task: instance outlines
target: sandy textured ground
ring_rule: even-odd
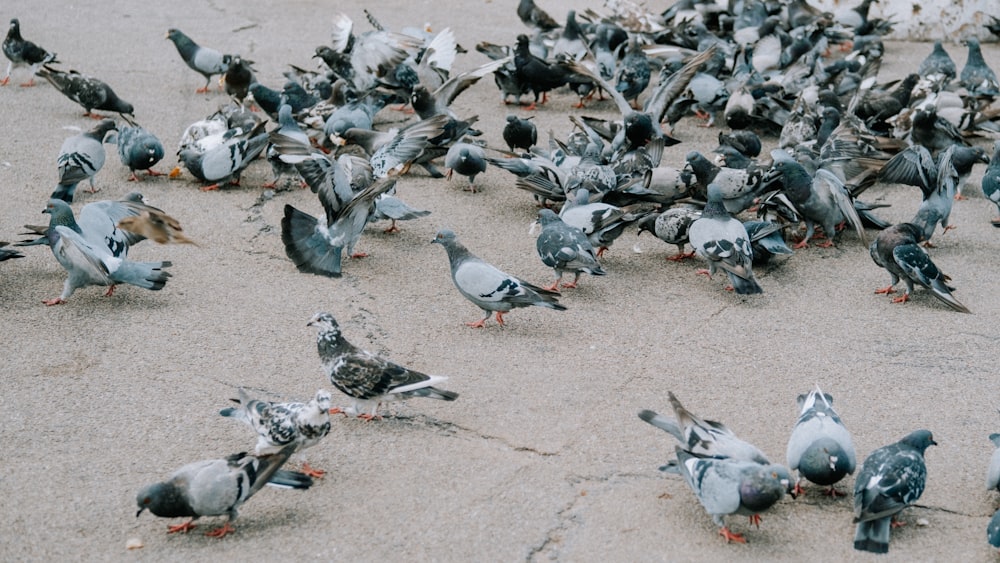
[[[674,449],[671,438],[635,417],[642,407],[668,412],[666,392],[672,389],[694,412],[723,421],[779,461],[796,416],[794,397],[817,384],[833,395],[861,456],[919,427],[931,428],[940,445],[928,451],[928,490],[893,535],[889,560],[990,560],[983,532],[998,500],[982,486],[991,446],[986,436],[999,428],[996,359],[998,231],[987,223],[995,211],[979,194],[977,168],[969,200],[957,203],[952,216],[957,229],[937,238],[933,258],[951,277],[973,315],[956,314],[919,290],[911,304],[895,305],[872,291],[889,280],[854,234],[842,234],[835,249],[808,249],[757,275],[766,293],[744,299],[694,273],[701,264],[665,262],[674,248],[630,231],[607,253],[605,278],[585,278],[580,289],[564,292],[565,313],[536,308],[513,312],[505,329],[470,330],[461,324],[480,315],[452,286],[444,251],[428,242],[439,227],[450,226],[475,254],[529,280],[546,283],[552,274],[537,258],[528,230],[537,208],[504,171],[488,170],[476,195],[418,172],[399,181],[399,196],[434,213],[389,236],[370,226],[358,247],[372,256],[348,262],[342,280],[300,274],[285,256],[279,234],[283,204],[321,214],[316,197],[305,189],[259,199],[270,168],[259,161],[244,175],[242,187],[204,194],[193,181],[158,179],[132,185],[113,151],[98,176],[99,194],[78,193],[75,208],[100,198],[117,198],[138,187],[157,205],[178,218],[202,247],[139,245],[132,258],[173,261],[173,278],[160,293],[125,286],[109,299],[97,288],[80,289],[65,306],[44,307],[40,300],[58,295],[66,275],[46,248],[30,248],[26,258],[0,264],[0,293],[6,361],[0,366],[3,524],[0,560],[129,559],[555,560],[869,560],[852,549],[851,501],[810,495],[772,508],[758,531],[733,518],[733,529],[748,533],[749,545],[726,545],[683,481],[656,471]],[[279,399],[306,399],[325,386],[307,320],[319,309],[334,313],[351,341],[419,370],[452,376],[445,387],[462,394],[454,404],[416,399],[377,424],[336,417],[331,435],[305,457],[330,473],[309,492],[265,490],[243,508],[236,535],[218,541],[198,534],[166,536],[167,520],[135,515],[135,491],[189,461],[220,456],[252,447],[247,429],[216,414],[241,385]],[[308,65],[314,47],[328,40],[333,3],[184,0],[141,8],[130,3],[7,2],[2,17],[20,17],[25,36],[59,53],[64,65],[100,77],[136,106],[136,117],[172,150],[186,125],[211,113],[225,96],[192,94],[203,79],[185,67],[163,32],[176,26],[203,43],[253,59],[264,84],[280,86],[285,63]],[[9,86],[0,91],[5,138],[0,154],[0,239],[16,239],[21,224],[46,221],[40,212],[56,181],[55,158],[69,127],[92,127],[75,105],[44,83],[33,90]],[[522,29],[511,1],[438,3],[385,0],[366,4],[384,24],[450,26],[469,51],[480,39],[509,44]],[[459,98],[454,107],[462,115],[478,114],[487,141],[498,146],[505,113],[489,78]],[[893,204],[881,214],[894,221],[910,219],[920,199],[916,189],[875,187],[865,197]],[[712,149],[716,132],[687,119],[676,130],[685,142],[667,151],[665,164],[680,165],[687,149]],[[930,46],[890,43],[883,77],[896,78],[915,68]],[[572,95],[561,94],[535,115],[540,130],[566,135]],[[456,64],[466,70],[486,60],[472,51]],[[583,113],[612,116],[614,107],[603,101]],[[550,1],[549,11],[562,15],[570,3]],[[126,552],[128,538],[141,538],[144,549]],[[1000,67],[1000,50],[987,46],[989,61]],[[359,5],[347,10],[367,30]],[[961,66],[965,48],[952,46],[950,51]]]

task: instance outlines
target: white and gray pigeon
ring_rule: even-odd
[[[676,420],[669,419],[650,410],[641,410],[638,415],[640,419],[669,433],[676,438],[684,450],[699,457],[738,460],[764,465],[771,463],[762,451],[753,445],[737,437],[730,429],[720,422],[700,418],[685,408],[672,392],[668,392],[668,398],[676,416]]]
[[[690,225],[689,232],[689,240],[697,255],[708,262],[709,269],[700,271],[710,278],[719,268],[726,272],[736,294],[757,294],[763,292],[754,276],[752,269],[753,253],[749,236],[743,224],[728,213],[724,207],[720,189],[714,183],[708,186],[708,201],[699,218]]]
[[[855,480],[854,493],[854,521],[857,525],[854,541],[854,549],[876,553],[887,553],[889,547],[891,520],[898,513],[918,500],[925,488],[927,472],[924,457],[925,451],[929,446],[936,445],[931,432],[927,430],[917,430],[895,443],[876,449],[865,459]]]
[[[300,176],[297,170],[296,159],[282,156],[279,146],[286,145],[310,146],[310,140],[308,136],[301,128],[293,116],[291,105],[282,102],[278,109],[278,127],[268,133],[269,144],[266,151],[266,158],[272,168],[274,179],[264,184],[265,188],[277,188],[279,180],[283,177],[292,177],[302,183],[302,187],[309,185]]]
[[[559,291],[560,283],[565,273],[574,273],[573,282],[562,283],[560,287],[575,288],[582,273],[599,276],[606,275],[606,271],[600,265],[596,252],[587,237],[580,228],[565,224],[556,213],[550,209],[541,209],[538,213],[538,221],[542,229],[536,241],[536,249],[544,264],[554,269],[556,278],[552,285],[544,288],[551,291]]]
[[[833,399],[817,386],[813,391],[798,396],[799,417],[789,439],[786,452],[786,459],[790,469],[811,482],[829,487],[825,493],[834,497],[845,494],[837,491],[833,486],[847,475],[853,474],[856,467],[856,454],[850,434],[832,406]],[[795,483],[796,492],[800,493],[804,492],[798,482]]]
[[[11,18],[8,32],[2,45],[2,50],[9,62],[4,77],[0,81],[0,87],[8,84],[12,70],[16,66],[29,65],[31,72],[31,76],[27,82],[21,84],[21,86],[30,87],[35,85],[34,76],[40,66],[47,64],[58,63],[55,53],[51,53],[37,44],[23,38],[21,34],[19,20],[15,18]]]
[[[260,456],[275,454],[289,444],[294,444],[298,451],[314,446],[328,434],[331,428],[329,416],[331,409],[331,396],[328,391],[320,389],[309,403],[295,402],[275,402],[251,398],[244,389],[239,388],[239,398],[234,400],[240,406],[221,409],[220,415],[242,421],[253,429],[257,437],[254,454]],[[311,467],[306,462],[300,470],[311,477],[322,477],[326,472]]]
[[[152,169],[164,156],[164,148],[160,140],[148,130],[140,126],[130,126],[126,125],[118,128],[117,139],[117,147],[119,156],[123,165],[129,168],[130,172],[129,181],[139,181],[136,170],[145,170],[148,176],[159,176],[164,174]]]
[[[997,207],[998,214],[1000,214],[1000,141],[994,141],[992,157],[982,179],[981,187],[985,197]],[[1000,217],[991,220],[991,224],[995,227],[1000,228]]]
[[[166,38],[171,40],[187,66],[205,77],[206,81],[204,86],[196,89],[196,93],[207,93],[212,76],[225,73],[232,59],[232,55],[224,54],[214,49],[199,45],[188,36],[178,29],[172,28],[166,32]]]
[[[1000,491],[1000,433],[993,433],[988,436],[995,448],[990,460],[987,470],[986,485],[987,490],[993,490]]]
[[[60,71],[44,65],[36,74],[44,78],[61,93],[71,100],[77,103],[85,109],[84,116],[98,119],[103,117],[92,112],[98,110],[119,113],[123,118],[127,119],[134,114],[134,105],[120,98],[108,84],[99,79],[84,75],[74,70],[66,72]]]
[[[307,325],[317,327],[317,348],[323,370],[333,385],[340,391],[354,400],[353,410],[361,418],[368,420],[379,418],[378,409],[382,403],[404,400],[416,397],[430,398],[452,402],[459,397],[457,393],[437,388],[435,385],[447,380],[446,376],[428,375],[399,365],[353,345],[343,335],[338,323],[330,313],[320,312],[313,316]]]
[[[201,188],[202,192],[219,189],[221,184],[227,181],[231,184],[238,185],[241,172],[266,149],[268,142],[268,134],[263,131],[263,122],[242,136],[242,129],[230,129],[234,134],[228,137],[222,144],[201,152],[193,148],[186,148],[179,151],[178,156],[189,172],[199,180],[210,184]]]
[[[235,531],[233,524],[238,515],[238,509],[265,485],[301,490],[308,489],[313,483],[312,478],[304,474],[280,469],[297,448],[292,443],[273,455],[255,456],[242,452],[225,458],[199,461],[185,465],[173,473],[168,480],[149,485],[140,490],[136,499],[138,508],[137,517],[146,510],[157,516],[166,518],[189,517],[184,523],[168,527],[168,533],[187,532],[195,527],[194,522],[202,517],[227,515],[227,520],[223,526],[206,533],[207,537],[222,537]]]
[[[776,464],[766,465],[735,459],[702,458],[684,450],[681,446],[675,446],[680,473],[719,529],[719,533],[729,542],[747,543],[744,536],[730,531],[725,522],[725,516],[733,514],[750,516],[750,522],[759,526],[760,514],[781,500],[789,487],[791,478],[786,467]]]
[[[459,242],[455,233],[448,229],[440,229],[431,243],[441,244],[445,248],[449,260],[452,279],[459,292],[467,299],[484,311],[486,315],[480,320],[466,323],[469,327],[478,328],[484,327],[487,320],[494,314],[499,325],[504,326],[503,315],[516,307],[541,306],[559,311],[567,309],[557,301],[558,293],[529,283],[500,270],[469,252],[467,248]]]
[[[90,194],[98,191],[94,185],[94,177],[103,166],[106,159],[106,152],[103,143],[109,132],[117,129],[114,120],[104,119],[92,129],[65,139],[61,146],[57,161],[59,179],[56,188],[50,196],[71,203],[77,186],[80,182],[87,180],[90,184]]]
[[[590,202],[590,190],[585,187],[577,188],[572,197],[568,197],[559,214],[560,218],[567,224],[581,229],[587,236],[591,243],[597,250],[597,256],[601,258],[617,238],[621,236],[627,227],[641,219],[646,214],[640,210],[646,208],[641,204],[636,204],[620,207],[601,201]]]
[[[126,283],[152,290],[162,289],[170,275],[165,269],[171,265],[170,261],[152,262],[133,262],[126,259],[128,245],[143,238],[116,228],[118,220],[133,213],[121,211],[126,207],[119,202],[94,202],[107,205],[106,209],[98,205],[91,214],[80,213],[82,224],[76,221],[68,203],[58,199],[51,199],[43,213],[50,213],[50,224],[43,240],[47,242],[56,258],[69,274],[62,293],[58,298],[43,301],[47,305],[64,304],[76,289],[90,285],[110,286],[105,295],[111,296],[117,284]]]
[[[666,243],[676,245],[678,249],[677,253],[665,258],[670,261],[681,261],[695,256],[696,252],[685,253],[685,246],[689,241],[689,230],[694,221],[701,217],[702,213],[701,209],[693,205],[681,204],[667,209],[660,213],[650,213],[638,221],[638,233],[641,234],[646,231],[653,233],[658,238]]]
[[[870,255],[875,263],[889,272],[891,277],[890,285],[876,290],[875,294],[889,294],[895,292],[895,285],[901,280],[905,281],[906,289],[902,296],[893,299],[893,303],[903,303],[909,300],[915,283],[927,289],[938,299],[957,312],[970,313],[969,309],[957,300],[952,294],[953,289],[948,283],[951,279],[938,268],[919,244],[924,238],[924,231],[920,226],[910,223],[899,223],[881,231],[869,247]]]

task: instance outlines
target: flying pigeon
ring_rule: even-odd
[[[567,309],[557,301],[558,293],[533,285],[506,273],[470,253],[466,247],[459,242],[454,232],[446,228],[438,231],[431,243],[441,244],[447,252],[453,282],[462,295],[485,312],[486,316],[477,321],[465,323],[471,328],[482,328],[495,311],[498,325],[504,326],[503,315],[514,308],[536,305],[560,311]]]
[[[280,488],[307,489],[312,485],[312,478],[304,474],[280,469],[296,449],[296,444],[290,444],[274,454],[263,456],[255,456],[242,452],[223,459],[204,460],[188,464],[175,471],[168,480],[143,487],[137,495],[138,516],[146,509],[154,515],[167,518],[190,517],[190,521],[168,527],[168,533],[187,532],[195,527],[194,522],[201,517],[225,515],[229,518],[223,526],[206,533],[210,537],[222,537],[235,531],[233,524],[238,515],[238,508],[265,485],[269,484]]]
[[[106,157],[104,141],[109,132],[117,129],[115,122],[110,119],[104,119],[89,131],[68,138],[62,143],[57,160],[59,175],[59,181],[51,197],[71,203],[77,186],[82,180],[88,180],[90,184],[90,194],[98,191],[94,185],[94,176],[103,167]]]
[[[134,113],[133,105],[119,98],[109,85],[98,79],[85,76],[74,70],[67,72],[59,71],[44,65],[37,73],[48,81],[59,91],[68,98],[82,106],[85,110],[84,116],[101,120],[103,116],[93,113],[93,110],[116,112],[128,120]]]
[[[997,206],[998,213],[1000,213],[1000,141],[994,141],[994,149],[992,157],[982,179],[981,187],[985,197]],[[1000,217],[990,220],[994,227],[1000,227]]]
[[[641,410],[638,415],[640,419],[669,433],[676,438],[684,450],[696,456],[706,458],[731,459],[763,465],[767,465],[771,462],[758,448],[736,436],[730,429],[720,422],[700,418],[685,408],[672,392],[668,392],[668,397],[677,420],[670,419],[650,410]]]
[[[220,75],[226,72],[232,59],[231,55],[223,54],[211,48],[200,46],[180,30],[172,28],[167,31],[166,38],[171,40],[187,66],[205,77],[206,81],[204,86],[197,89],[195,93],[208,93],[211,76]]]
[[[895,443],[876,449],[865,459],[855,480],[854,493],[854,521],[857,525],[854,542],[854,549],[876,553],[888,553],[890,538],[890,520],[901,511],[919,499],[925,487],[927,473],[924,458],[925,450],[930,446],[937,444],[928,430],[917,430]]]
[[[966,313],[971,312],[951,295],[953,288],[948,285],[950,278],[939,270],[919,243],[923,240],[924,232],[920,226],[910,223],[901,223],[882,230],[870,246],[870,254],[875,264],[889,271],[891,278],[891,285],[876,290],[875,294],[887,294],[895,292],[894,286],[902,279],[907,286],[903,295],[893,299],[894,304],[909,301],[915,283],[925,287],[938,299],[956,311]]]
[[[581,229],[566,224],[550,209],[541,209],[538,213],[538,221],[542,229],[536,241],[536,249],[544,264],[554,269],[556,278],[552,285],[544,288],[550,291],[559,291],[560,283],[564,274],[570,272],[574,274],[574,281],[561,284],[566,288],[576,288],[582,272],[598,276],[606,274],[599,262],[595,250]]]
[[[729,458],[702,458],[686,451],[680,446],[676,446],[678,466],[683,477],[719,529],[719,533],[729,542],[746,543],[745,536],[730,531],[723,519],[729,514],[749,515],[751,523],[759,526],[760,518],[759,514],[772,506],[782,498],[790,485],[790,475],[786,467],[775,464],[769,465]]]
[[[419,397],[453,401],[458,398],[458,394],[433,386],[447,380],[445,376],[427,375],[401,366],[355,346],[345,339],[337,322],[330,313],[321,312],[314,315],[307,325],[317,327],[317,348],[323,370],[336,388],[354,400],[354,410],[360,418],[368,420],[378,417],[378,408],[382,403]]]
[[[139,181],[136,170],[145,170],[148,176],[159,176],[164,174],[152,169],[164,157],[164,147],[158,138],[147,130],[139,126],[125,126],[118,127],[117,142],[118,153],[122,163],[130,170],[130,181]]]
[[[43,213],[50,213],[50,224],[43,240],[47,242],[56,258],[69,274],[60,297],[43,301],[47,305],[64,304],[76,289],[89,285],[110,286],[105,295],[112,295],[117,284],[126,283],[153,290],[162,289],[170,275],[165,269],[171,265],[169,261],[155,262],[132,262],[125,258],[129,244],[141,238],[118,232],[116,216],[122,218],[129,213],[126,206],[118,202],[95,202],[92,212],[85,213],[81,211],[81,223],[77,223],[69,204],[59,199],[51,199]]]
[[[700,217],[690,225],[688,232],[690,243],[698,256],[708,261],[709,269],[698,272],[711,277],[719,267],[725,271],[730,280],[734,291],[739,294],[754,294],[764,292],[755,279],[752,269],[753,254],[749,236],[746,229],[740,221],[732,217],[724,208],[721,191],[715,183],[708,186],[708,201]]]
[[[833,486],[847,475],[853,474],[856,466],[856,455],[851,437],[832,405],[833,400],[831,396],[822,392],[818,386],[813,391],[798,396],[799,417],[788,442],[786,457],[789,468],[793,471],[797,470],[801,476],[814,483],[829,486],[825,494],[835,497],[844,494],[837,491]],[[803,492],[799,483],[795,483],[797,492]]]
[[[221,409],[220,415],[242,421],[253,429],[257,437],[254,454],[258,456],[272,455],[279,452],[287,445],[294,444],[297,451],[314,446],[331,431],[329,418],[331,397],[328,391],[320,389],[309,403],[293,402],[280,403],[250,398],[245,389],[239,388],[239,398],[234,400],[240,406]],[[322,477],[326,472],[311,468],[307,463],[300,470],[311,477]]]
[[[21,84],[21,86],[30,87],[35,85],[34,76],[40,66],[57,62],[55,53],[51,53],[33,42],[26,40],[21,36],[19,20],[15,18],[11,18],[8,32],[2,46],[3,53],[9,60],[4,78],[0,82],[0,87],[8,84],[12,69],[16,66],[29,65],[31,69],[31,76],[27,82]]]
[[[986,486],[988,490],[995,490],[1000,491],[1000,433],[994,433],[989,435],[989,439],[993,444],[995,448],[990,460],[987,471]]]

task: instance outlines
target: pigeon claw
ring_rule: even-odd
[[[754,514],[749,516],[749,518],[750,524],[756,526],[759,530],[761,520],[761,516],[758,514]]]
[[[722,527],[719,531],[719,535],[723,536],[726,540],[727,543],[731,542],[742,543],[746,544],[746,540],[743,535],[734,533],[730,531],[727,527]]]
[[[699,269],[695,271],[696,275],[703,275],[710,279],[711,279],[711,272],[707,269]]]
[[[695,252],[683,253],[685,252],[681,252],[671,256],[666,257],[666,260],[670,261],[679,262],[691,258],[695,257]]]
[[[354,258],[355,259],[360,258],[364,258],[370,256],[366,253],[362,252],[355,252],[350,255],[350,258]]]
[[[847,493],[840,492],[831,485],[829,488],[823,491],[823,494],[832,498],[842,497],[846,497]]]
[[[397,226],[396,221],[397,220],[393,219],[391,221],[391,226],[383,231],[383,233],[388,234],[397,233],[401,232],[399,227]]]
[[[909,293],[903,293],[901,296],[893,298],[891,303],[904,303],[908,301],[909,301]]]
[[[169,526],[167,532],[168,534],[179,533],[186,533],[195,528],[194,520],[193,519],[178,525]]]
[[[230,533],[235,532],[235,528],[227,521],[223,526],[205,533],[205,536],[212,537],[221,538]]]
[[[885,287],[876,289],[874,293],[877,294],[884,294],[889,295],[887,294],[895,293],[896,290],[895,290],[894,286],[890,285]]]
[[[66,301],[60,297],[57,298],[44,300],[41,302],[47,306],[50,306],[62,304],[66,303]]]
[[[33,87],[37,84],[35,82],[32,77],[32,79],[25,83],[20,84],[20,87]]]
[[[303,463],[301,467],[300,472],[310,477],[317,478],[323,478],[327,472],[324,470],[322,470],[311,467],[308,463]]]
[[[816,244],[817,247],[822,248],[830,248],[834,246],[834,242],[832,240],[828,239],[824,242],[821,242]]]
[[[111,284],[108,288],[104,295],[106,296],[104,297],[112,297],[116,288],[116,284]]]
[[[220,184],[216,183],[211,185],[200,187],[201,191],[216,191],[220,189]]]
[[[484,328],[486,319],[479,319],[478,321],[468,322],[464,323],[469,327],[474,328]]]
[[[207,85],[196,89],[195,92],[197,94],[204,94],[209,92],[209,88]]]
[[[806,494],[806,492],[799,482],[796,482],[793,488],[791,495],[795,497]]]
[[[0,81],[0,86],[6,86],[9,82],[10,77],[8,76],[1,80]]]
[[[495,316],[498,323],[501,327],[505,326],[504,319],[503,317],[504,313],[500,311],[496,311]]]

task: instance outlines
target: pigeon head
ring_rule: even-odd
[[[324,389],[319,389],[314,397],[314,401],[319,409],[322,411],[329,411],[330,409],[332,398],[330,392]]]
[[[922,453],[930,446],[938,444],[934,441],[932,433],[927,430],[922,429],[912,432],[901,440],[901,443],[908,445]]]
[[[789,490],[790,478],[787,469],[777,465],[761,467],[746,477],[740,484],[740,504],[748,510],[755,513],[764,511],[775,503]]]
[[[45,209],[41,212],[50,214],[50,226],[66,226],[74,228],[74,230],[79,230],[76,226],[76,224],[72,209],[68,203],[59,199],[50,199]]]
[[[9,32],[8,36],[12,39],[21,39],[19,28],[19,20],[16,18],[12,18],[10,21]]]
[[[137,505],[139,509],[136,514],[137,518],[144,510],[148,510],[154,515],[164,517],[198,516],[184,498],[182,492],[172,484],[160,482],[145,487],[137,494]]]
[[[543,226],[560,221],[559,217],[552,209],[544,208],[538,211],[538,223]]]
[[[440,229],[436,234],[434,238],[430,243],[435,243],[445,245],[456,241],[457,237],[455,233],[449,229]]]
[[[324,312],[319,312],[313,316],[311,320],[307,324],[307,326],[313,326],[319,328],[320,333],[334,332],[339,334],[339,325],[331,314]]]

